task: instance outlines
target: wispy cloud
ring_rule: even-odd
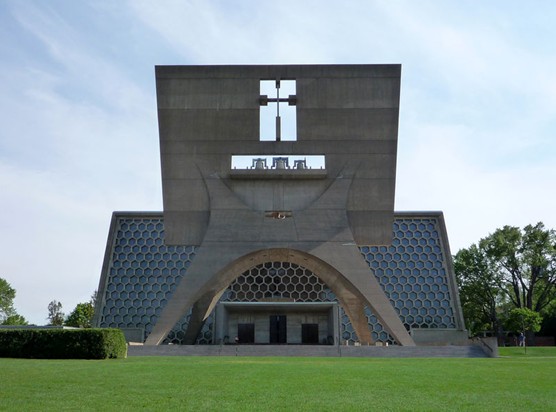
[[[46,5],[39,6],[31,3],[16,3],[10,9],[19,30],[46,51],[42,56],[30,54],[18,59],[18,65],[6,63],[0,70],[0,108],[5,114],[0,149],[0,200],[3,212],[0,220],[3,236],[1,241],[2,259],[0,276],[8,278],[18,292],[17,302],[24,302],[22,313],[35,322],[43,322],[48,302],[52,299],[61,300],[70,311],[79,301],[87,300],[97,284],[110,213],[115,209],[161,209],[155,102],[152,89],[131,81],[121,61],[107,59],[98,46],[81,29],[82,22]],[[152,66],[145,69],[152,73]]]

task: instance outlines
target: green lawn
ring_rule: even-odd
[[[556,411],[556,352],[554,348],[528,348],[527,356],[512,352],[524,348],[501,348],[501,359],[422,359],[290,358],[178,357],[134,357],[123,360],[100,361],[0,359],[0,410],[18,411],[79,410],[174,410],[224,411],[228,410],[339,411],[381,410],[434,411],[446,410],[517,411]]]
[[[515,357],[549,357],[556,358],[556,347],[504,347],[499,348],[499,355],[502,357],[508,357],[506,356]]]

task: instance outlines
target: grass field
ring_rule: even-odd
[[[407,411],[483,410],[490,411],[556,411],[556,348],[528,348],[526,357],[522,348],[501,348],[501,359],[445,359],[277,358],[191,357],[134,357],[123,360],[109,360],[103,361],[0,359],[0,410],[13,411],[85,410],[118,411],[147,410],[252,411],[348,411],[378,410]]]

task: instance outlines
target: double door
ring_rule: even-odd
[[[269,344],[287,344],[287,315],[271,315],[269,321]]]
[[[260,318],[253,323],[238,323],[237,328],[237,343],[244,344],[264,343],[275,344],[288,344],[288,331],[287,324],[288,320],[286,315],[266,315],[268,320],[268,338],[267,342],[264,335],[261,330],[266,322],[263,321],[264,317]],[[290,339],[292,342],[304,344],[319,344],[319,323],[301,323],[300,331],[296,326]],[[260,326],[259,333],[256,333],[255,324]],[[292,321],[297,326],[297,320],[295,316]]]

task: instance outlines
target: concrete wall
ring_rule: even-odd
[[[167,224],[165,240],[168,244],[200,244],[209,221],[209,210],[213,211],[206,179],[222,179],[244,202],[252,192],[255,199],[276,197],[271,204],[257,205],[255,209],[282,208],[286,210],[299,209],[318,198],[338,175],[354,180],[345,205],[352,231],[358,244],[387,244],[391,236],[390,229],[393,211],[401,66],[397,65],[311,65],[305,66],[157,66],[156,74],[165,220]],[[252,155],[277,154],[326,155],[327,175],[326,181],[306,183],[295,181],[278,182],[279,190],[273,189],[277,183],[229,181],[231,155]],[[297,86],[297,142],[271,142],[259,140],[259,83],[266,79],[295,79]],[[275,195],[267,197],[269,191]]]
[[[420,346],[427,346],[449,345],[464,346],[469,344],[468,332],[464,330],[448,329],[412,329],[410,332],[416,344]]]

